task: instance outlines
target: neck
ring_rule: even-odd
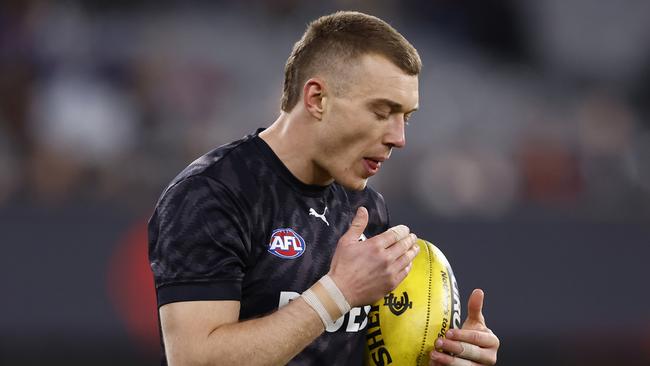
[[[259,134],[259,135],[270,147],[292,174],[302,182],[306,184],[315,185],[326,185],[333,182],[333,178],[319,167],[315,161],[318,153],[318,145],[316,141],[317,132],[314,125],[315,121],[313,121],[307,116],[301,116],[297,110],[290,113],[282,112],[269,128]]]

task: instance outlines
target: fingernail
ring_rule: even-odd
[[[438,338],[435,342],[435,347],[438,348],[442,348],[443,342],[441,338]]]
[[[453,337],[454,335],[454,331],[450,329],[450,330],[447,331],[446,334],[447,337]]]

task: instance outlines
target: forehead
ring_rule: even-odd
[[[407,74],[385,57],[378,55],[363,55],[359,60],[354,67],[353,72],[355,76],[350,89],[354,97],[361,98],[368,101],[375,100],[384,100],[393,102],[401,105],[407,110],[417,109],[418,105],[418,76]]]

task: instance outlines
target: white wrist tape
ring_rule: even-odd
[[[307,289],[302,295],[303,299],[314,309],[321,319],[325,327],[326,328],[335,322],[334,321],[329,314],[318,297],[311,289]]]
[[[309,289],[302,293],[302,297],[308,305],[314,309],[321,319],[326,328],[332,326],[337,319],[348,312],[351,308],[344,296],[333,280],[327,274]]]
[[[342,315],[343,315],[350,311],[351,307],[345,298],[343,294],[332,279],[328,275],[324,275],[319,281],[325,288],[334,302],[336,303]]]

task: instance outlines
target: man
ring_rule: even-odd
[[[356,12],[339,12],[313,21],[287,60],[281,114],[268,129],[260,130],[240,140],[218,148],[196,160],[172,181],[161,197],[149,225],[149,255],[155,279],[166,361],[173,365],[361,365],[368,305],[383,297],[404,279],[417,252],[416,237],[404,224],[388,228],[388,214],[382,196],[367,186],[367,179],[378,172],[393,148],[405,146],[405,123],[418,106],[418,79],[421,63],[416,50],[400,34],[380,19]],[[483,293],[477,290],[470,299],[469,316],[464,326],[436,345],[441,352],[433,352],[431,363],[461,365],[494,364],[499,340],[486,328],[481,313]]]

